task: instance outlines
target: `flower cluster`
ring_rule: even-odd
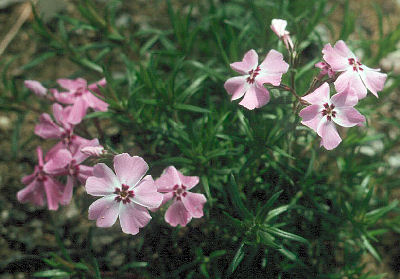
[[[333,47],[328,43],[322,50],[324,60],[314,65],[321,70],[308,91],[303,97],[299,97],[293,88],[281,84],[282,75],[288,72],[289,66],[283,59],[283,55],[275,50],[270,50],[262,63],[258,66],[258,54],[253,50],[248,51],[241,62],[235,62],[230,65],[234,71],[239,72],[242,76],[230,78],[226,81],[224,86],[228,94],[232,95],[231,101],[244,97],[239,104],[250,110],[266,105],[270,99],[269,91],[264,86],[265,84],[277,88],[288,90],[296,97],[300,104],[308,106],[300,111],[301,123],[315,131],[321,138],[321,145],[329,150],[337,147],[341,141],[341,139],[334,124],[344,127],[362,126],[366,119],[354,107],[360,100],[366,97],[368,90],[378,98],[377,92],[383,89],[387,76],[378,69],[372,69],[364,65],[347,46],[341,39]],[[295,54],[294,45],[289,33],[286,29],[287,21],[280,19],[272,19],[271,28],[284,43],[291,56]],[[335,94],[330,98],[331,86],[335,88]],[[323,80],[327,74],[329,78]]]
[[[185,226],[190,221],[192,217],[199,218],[203,216],[203,207],[207,198],[202,194],[188,192],[199,182],[199,178],[194,176],[185,176],[172,166],[168,167],[164,172],[161,177],[154,181],[151,175],[146,175],[148,168],[147,163],[140,157],[124,153],[114,156],[114,166],[115,174],[109,167],[102,163],[96,164],[93,171],[93,176],[89,177],[86,182],[86,190],[88,194],[102,197],[94,202],[89,208],[89,219],[96,220],[97,227],[109,227],[113,225],[119,216],[120,224],[123,232],[134,235],[138,233],[140,228],[146,226],[151,219],[148,209],[152,211],[158,210],[161,205],[173,199],[173,202],[165,213],[165,220],[172,226]]]
[[[92,92],[100,93],[99,87],[104,87],[106,83],[105,79],[88,86],[84,79],[79,78],[75,80],[65,79],[60,79],[56,82],[64,89],[61,93],[56,89],[47,89],[38,82],[30,80],[25,81],[25,86],[32,91],[38,96],[54,102],[52,106],[52,118],[49,114],[44,113],[40,116],[39,121],[35,128],[35,134],[44,139],[57,139],[58,143],[53,146],[44,157],[41,147],[37,147],[38,159],[38,164],[35,168],[34,173],[23,178],[21,183],[28,185],[17,193],[18,200],[23,203],[30,202],[40,206],[44,205],[44,197],[46,195],[47,205],[50,210],[57,210],[59,206],[68,204],[71,200],[74,186],[79,182],[84,184],[87,178],[93,174],[93,167],[81,164],[91,155],[86,152],[82,152],[81,149],[101,148],[97,139],[88,140],[75,134],[74,129],[80,123],[90,107],[97,111],[106,111],[109,105],[91,93]],[[66,183],[62,184],[58,179],[60,177],[66,177]],[[67,104],[65,107],[60,104]]]
[[[127,153],[119,154],[114,157],[114,167],[115,173],[104,163],[97,164],[93,167],[81,164],[90,156],[99,157],[108,153],[100,144],[97,139],[88,140],[74,133],[75,127],[80,124],[89,107],[96,111],[106,111],[109,105],[91,93],[100,93],[99,87],[105,87],[107,82],[103,79],[96,83],[88,85],[85,79],[79,78],[75,80],[59,79],[58,84],[67,91],[59,91],[55,89],[47,89],[38,82],[30,80],[25,81],[25,86],[38,96],[54,102],[52,106],[53,117],[46,113],[41,115],[35,129],[35,134],[44,139],[59,139],[58,143],[51,148],[44,157],[41,147],[37,148],[39,164],[35,168],[34,173],[23,178],[22,182],[28,186],[17,193],[17,197],[20,202],[31,202],[40,206],[44,205],[44,196],[46,196],[48,208],[52,210],[57,210],[59,206],[68,204],[71,200],[74,186],[78,183],[84,184],[88,194],[102,197],[94,202],[89,208],[89,220],[96,220],[97,227],[110,227],[119,219],[123,232],[134,235],[138,233],[139,229],[147,225],[151,218],[148,210],[155,211],[170,200],[174,200],[165,214],[165,220],[172,226],[186,226],[192,218],[199,218],[203,216],[203,207],[206,202],[206,197],[202,194],[188,192],[199,183],[199,178],[195,176],[185,176],[172,166],[168,167],[162,175],[155,183],[151,175],[146,175],[149,165],[139,156],[131,156]],[[66,177],[66,184],[61,184],[57,177]]]

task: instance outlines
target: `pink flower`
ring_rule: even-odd
[[[325,45],[323,52],[323,58],[331,67],[334,72],[342,72],[335,82],[335,87],[338,93],[345,91],[348,86],[354,88],[355,93],[359,100],[367,96],[367,88],[378,98],[377,92],[383,89],[387,75],[379,72],[381,69],[372,69],[362,64],[359,60],[341,39],[333,47],[329,44]]]
[[[93,167],[80,164],[89,157],[89,156],[81,152],[80,149],[85,146],[93,147],[99,145],[98,140],[94,139],[86,143],[81,147],[76,149],[74,153],[71,153],[71,151],[66,149],[60,149],[55,152],[43,168],[46,172],[53,175],[58,176],[67,175],[67,181],[62,198],[64,203],[67,204],[71,201],[73,190],[74,185],[76,184],[76,180],[79,180],[84,185],[88,177],[93,175]]]
[[[290,33],[286,30],[287,22],[286,20],[278,19],[273,19],[270,27],[275,34],[284,42],[287,49],[289,50],[293,49],[294,45],[290,37]]]
[[[189,192],[199,181],[199,177],[195,176],[185,176],[174,167],[170,166],[164,170],[163,174],[155,182],[159,191],[164,193],[163,203],[165,203],[171,199],[173,199],[173,203],[169,207],[165,215],[165,221],[174,227],[178,225],[185,226],[192,218],[201,218],[203,215],[203,207],[206,202],[206,197],[202,194]]]
[[[325,62],[319,62],[315,64],[315,68],[316,67],[320,69],[321,69],[320,74],[319,74],[321,78],[327,74],[328,74],[329,78],[330,78],[334,77],[335,73],[330,66],[330,65]]]
[[[43,153],[41,148],[37,146],[38,164],[34,170],[33,174],[26,176],[22,178],[22,183],[28,186],[21,190],[17,194],[18,201],[22,203],[31,202],[39,206],[44,206],[44,195],[46,195],[47,201],[47,205],[49,210],[57,210],[60,202],[63,205],[61,197],[62,197],[63,185],[61,184],[46,172],[44,170]]]
[[[230,65],[232,69],[241,74],[243,76],[234,77],[229,79],[225,82],[224,86],[228,93],[233,96],[231,100],[235,100],[241,98],[244,94],[244,97],[239,104],[251,110],[255,108],[260,108],[269,102],[270,98],[269,91],[262,84],[268,83],[276,86],[280,85],[282,74],[287,72],[289,65],[283,61],[283,55],[275,50],[271,50],[267,55],[263,62],[258,66],[258,54],[252,49],[245,54],[242,61],[233,63]]]
[[[25,80],[24,83],[25,87],[26,87],[39,97],[43,97],[46,96],[47,92],[47,90],[40,82],[33,80]]]
[[[120,222],[123,232],[134,235],[138,233],[140,228],[144,227],[150,221],[151,217],[148,212],[147,208],[157,208],[161,203],[163,198],[162,194],[158,193],[152,177],[148,175],[141,179],[146,173],[148,169],[148,165],[141,157],[135,156],[131,157],[128,153],[124,153],[114,156],[114,167],[116,174],[108,167],[104,163],[95,164],[93,172],[94,176],[89,177],[86,182],[86,190],[90,195],[103,197],[94,202],[89,208],[89,220],[96,220],[97,227],[111,227],[119,216]]]
[[[106,84],[105,78],[99,81],[99,82],[88,85],[86,79],[78,78],[74,80],[66,79],[58,79],[57,81],[60,86],[68,90],[68,92],[59,92],[56,90],[52,91],[57,101],[66,104],[73,104],[72,108],[68,118],[68,122],[75,124],[79,123],[86,114],[86,112],[89,107],[96,111],[107,111],[108,104],[98,98],[91,93],[90,90],[96,93],[100,93],[99,86],[103,88]]]
[[[56,139],[60,139],[62,141],[57,144],[50,150],[48,152],[46,156],[46,162],[51,157],[60,149],[65,148],[72,150],[73,153],[77,147],[90,141],[74,134],[73,130],[74,126],[69,121],[68,123],[68,118],[71,112],[71,106],[64,108],[59,104],[53,104],[52,108],[53,110],[53,115],[56,122],[53,121],[49,114],[45,113],[41,115],[39,119],[39,123],[35,127],[35,134],[45,139],[49,139],[52,138]]]
[[[365,117],[358,112],[354,107],[357,104],[358,100],[354,93],[349,89],[341,93],[336,94],[329,98],[330,89],[328,83],[324,83],[312,93],[301,98],[308,102],[312,105],[301,110],[299,115],[303,118],[301,123],[316,131],[321,138],[321,145],[330,150],[337,147],[341,141],[341,139],[335,127],[334,123],[344,127],[352,127],[365,122]]]

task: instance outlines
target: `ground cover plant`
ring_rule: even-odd
[[[357,15],[348,2],[304,1],[163,1],[137,2],[142,9],[132,9],[137,1],[103,1],[80,0],[68,2],[68,9],[59,13],[50,21],[45,21],[39,7],[33,3],[32,38],[39,46],[33,59],[18,66],[18,75],[10,72],[18,56],[2,61],[1,111],[13,116],[15,121],[10,134],[2,133],[1,139],[10,144],[1,160],[15,164],[19,176],[4,175],[3,183],[12,206],[7,212],[3,227],[17,226],[19,232],[15,235],[2,231],[6,248],[20,252],[1,263],[1,273],[43,278],[397,278],[400,251],[388,252],[387,246],[394,246],[400,232],[396,191],[399,187],[399,117],[396,113],[399,77],[393,66],[380,69],[383,59],[395,50],[400,37],[400,23],[388,23],[379,4],[368,4],[377,25],[378,35],[374,37],[357,25]],[[44,79],[38,73],[52,63],[61,68],[67,65],[72,69],[67,75]],[[145,13],[147,5],[151,6],[150,21],[144,23],[132,20],[131,14]],[[29,230],[36,228],[32,220],[40,220],[40,232],[36,235]],[[334,24],[334,17],[339,17],[340,25]]]

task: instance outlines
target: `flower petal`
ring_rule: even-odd
[[[123,232],[129,234],[135,235],[139,232],[139,228],[146,226],[151,219],[151,217],[146,208],[134,203],[128,203],[126,204],[120,203],[120,224]]]
[[[187,210],[191,215],[192,217],[197,218],[201,218],[203,215],[203,207],[207,200],[203,194],[187,192],[185,197],[182,196],[182,202]]]
[[[182,226],[186,226],[186,224],[190,221],[192,217],[190,213],[187,210],[182,202],[182,201],[175,200],[170,206],[167,210],[165,214],[165,221],[171,225],[171,226],[176,227],[178,224]]]
[[[252,70],[256,68],[258,64],[258,55],[254,49],[250,49],[244,56],[243,60],[240,62],[235,62],[231,64],[230,65],[233,70],[242,74],[247,74]]]
[[[57,204],[61,201],[62,195],[62,194],[60,190],[62,186],[58,182],[54,180],[50,177],[46,175],[46,180],[44,180],[43,185],[44,185],[44,189],[46,193],[48,209],[51,210],[57,210],[59,205]]]
[[[135,186],[146,173],[148,169],[148,165],[141,157],[135,156],[131,157],[128,153],[125,153],[114,156],[114,169],[119,180],[123,184],[131,186]]]
[[[377,92],[382,90],[387,77],[387,75],[383,73],[381,73],[374,69],[369,68],[365,66],[363,66],[364,71],[360,71],[360,75],[362,80],[367,88],[377,97],[379,97],[378,96]]]
[[[310,105],[300,111],[299,116],[303,118],[302,119],[301,123],[306,126],[310,128],[316,132],[319,124],[323,116],[321,111],[322,109],[320,105]]]
[[[238,104],[245,107],[250,110],[261,107],[268,103],[270,99],[270,95],[268,90],[264,87],[260,87],[256,84],[252,85],[254,86],[249,86],[249,87],[244,97],[240,103]]]
[[[355,106],[358,102],[358,98],[353,88],[348,88],[348,89],[342,92],[343,93],[338,93],[332,96],[331,99],[332,104],[337,108],[344,107],[349,107]]]
[[[47,90],[40,82],[33,80],[25,80],[24,83],[25,87],[32,91],[35,94],[39,97],[42,97],[46,95],[47,91]]]
[[[327,121],[327,117],[323,117],[317,129],[317,131],[318,135],[322,138],[321,143],[328,151],[337,147],[341,141],[341,139],[337,131],[335,126],[332,121]]]
[[[87,84],[87,82],[86,80],[81,78],[78,78],[74,80],[72,79],[57,79],[57,83],[63,88],[70,90],[75,90],[81,88],[86,88]]]
[[[84,97],[88,106],[92,108],[95,111],[107,111],[109,105],[105,102],[100,99],[91,93],[89,92],[87,92]]]
[[[155,184],[159,192],[168,192],[173,191],[173,187],[176,185],[181,185],[182,183],[179,176],[178,172],[174,166],[170,166],[165,169],[164,170],[161,176],[157,179],[156,178]]]
[[[351,70],[346,71],[339,75],[334,84],[335,86],[336,91],[339,93],[346,91],[349,87],[353,89],[358,98],[359,99],[360,99],[364,98],[367,94],[367,90],[362,81],[359,74],[355,71],[352,70],[354,69],[349,69]]]
[[[116,195],[110,195],[99,199],[92,203],[89,207],[89,214],[88,218],[91,220],[97,220],[95,224],[99,227],[111,227],[115,222],[118,217],[119,211],[119,202],[115,201]]]
[[[117,178],[113,172],[108,166],[103,163],[99,163],[94,166],[93,171],[93,176],[89,177],[86,182],[86,186],[85,187],[88,194],[95,196],[103,196],[111,194],[114,192],[116,187],[120,188],[120,183]]]
[[[22,203],[31,202],[36,205],[41,206],[45,205],[44,204],[44,200],[43,191],[41,184],[36,180],[34,180],[24,188],[22,190],[18,191],[17,196],[18,201]]]
[[[280,74],[281,77],[283,75],[282,74],[287,72],[290,65],[283,60],[283,55],[279,52],[273,49],[268,52],[268,53],[266,57],[262,63],[260,65],[260,76],[262,73],[275,74]],[[280,79],[279,78],[279,82],[277,85],[281,84],[280,83]],[[271,83],[275,86],[276,84]],[[275,77],[274,80],[276,79]]]
[[[275,34],[279,37],[281,37],[285,34],[285,30],[287,25],[287,21],[282,19],[272,19],[270,27]]]
[[[338,41],[333,48],[330,44],[325,45],[325,46],[322,51],[324,60],[330,65],[333,71],[344,71],[349,67],[349,63],[348,59],[351,58],[355,58],[354,54],[351,52],[343,41]]]
[[[336,117],[332,117],[332,120],[337,124],[344,127],[352,127],[362,123],[366,121],[365,117],[358,112],[355,108],[351,107],[343,107],[339,108],[335,108],[336,113],[337,111]]]
[[[67,121],[70,123],[75,125],[80,123],[86,114],[87,108],[88,108],[88,104],[85,102],[83,98],[77,98],[75,101],[69,114],[68,117]]]
[[[228,93],[228,94],[232,95],[232,96],[231,100],[235,100],[241,98],[244,94],[246,92],[247,88],[246,76],[240,76],[236,77],[230,78],[225,82],[224,87]]]
[[[330,88],[328,84],[328,83],[325,82],[313,92],[305,96],[301,97],[304,100],[313,105],[322,105],[325,103],[329,103],[330,92]]]
[[[45,164],[43,168],[46,173],[54,175],[62,175],[66,173],[67,172],[66,168],[70,163],[72,159],[72,156],[70,152],[66,149],[60,149],[55,153],[53,157],[52,156],[46,164]]]
[[[186,190],[190,190],[191,189],[199,183],[199,177],[197,176],[184,176],[181,172],[177,171],[178,173],[178,175],[182,184],[182,185],[186,187]]]
[[[45,113],[44,113],[40,116],[39,121],[39,125],[38,123],[35,127],[35,134],[44,139],[55,138],[61,138],[62,133],[63,129],[54,123],[49,114]]]
[[[155,208],[159,207],[163,199],[163,195],[162,194],[157,192],[157,188],[152,177],[148,175],[142,179],[137,186],[133,188],[134,194],[135,195],[132,199],[134,202],[142,206],[149,208]]]
[[[67,182],[65,186],[64,191],[61,198],[60,202],[62,205],[66,205],[69,204],[72,198],[74,184],[74,180],[75,180],[72,176],[68,175],[67,178]]]

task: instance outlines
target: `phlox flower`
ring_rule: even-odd
[[[330,89],[328,83],[324,83],[312,93],[301,98],[311,104],[300,111],[300,116],[303,118],[301,123],[316,131],[321,138],[321,145],[325,147],[328,151],[335,148],[341,143],[341,139],[337,131],[334,123],[340,126],[347,127],[351,127],[362,124],[365,120],[365,117],[358,112],[354,107],[357,104],[358,100],[351,88],[349,88],[344,92],[335,94],[330,99]]]
[[[107,166],[103,163],[95,164],[93,172],[93,176],[89,177],[86,182],[86,190],[88,194],[102,197],[90,205],[89,210],[89,220],[96,220],[97,227],[111,227],[119,217],[122,232],[135,235],[139,232],[139,228],[143,227],[150,221],[151,217],[146,208],[155,208],[160,206],[163,198],[161,193],[158,193],[152,177],[148,175],[143,178],[148,169],[148,165],[141,157],[135,156],[131,157],[128,153],[124,153],[114,156],[114,167],[116,174]]]
[[[239,104],[251,110],[255,108],[260,108],[269,102],[270,98],[269,91],[263,86],[266,82],[275,86],[280,85],[282,75],[287,72],[289,66],[283,59],[283,55],[275,50],[270,50],[263,62],[258,66],[258,54],[252,49],[245,54],[243,59],[241,62],[237,62],[230,64],[231,68],[243,76],[234,77],[229,79],[225,82],[224,86],[227,91],[232,97],[232,101],[240,98],[244,96],[242,100]]]
[[[44,168],[43,152],[41,148],[37,147],[38,164],[35,168],[33,174],[22,177],[22,183],[28,186],[21,190],[17,194],[18,201],[22,203],[31,202],[36,205],[40,206],[44,206],[44,195],[46,196],[47,204],[49,210],[57,210],[60,202],[60,204],[64,204],[62,200],[62,191],[64,190],[64,186],[61,184],[45,171]]]
[[[60,139],[60,142],[53,147],[46,155],[46,162],[51,157],[60,149],[65,148],[69,149],[73,151],[79,146],[90,141],[79,136],[74,134],[74,125],[69,122],[68,119],[71,112],[71,106],[64,107],[59,104],[53,104],[52,109],[55,122],[54,122],[49,114],[45,113],[42,114],[39,119],[39,123],[35,127],[35,134],[39,136],[44,139]]]
[[[278,19],[272,19],[270,27],[275,34],[284,42],[287,49],[289,50],[294,48],[294,45],[290,37],[290,33],[286,30],[287,22],[286,20]]]
[[[60,149],[55,152],[44,166],[43,168],[45,172],[57,176],[67,176],[67,180],[63,194],[62,198],[65,204],[67,204],[71,201],[73,190],[74,185],[76,184],[76,180],[79,180],[84,185],[88,177],[93,175],[93,167],[80,164],[85,160],[90,157],[79,150],[84,146],[98,146],[99,144],[98,140],[94,139],[86,143],[81,147],[76,149],[73,154],[70,150],[64,149]]]
[[[184,226],[194,218],[201,218],[203,215],[203,207],[206,202],[206,197],[202,194],[189,192],[193,187],[197,185],[199,181],[199,177],[195,176],[185,176],[172,165],[164,170],[163,174],[155,182],[159,192],[165,193],[163,199],[163,204],[172,199],[173,199],[173,203],[170,205],[165,214],[165,221],[174,227],[178,225]]]
[[[33,80],[25,80],[24,83],[25,87],[32,91],[33,93],[39,97],[45,97],[47,94],[47,90],[40,82]]]
[[[344,41],[340,40],[332,48],[331,44],[326,44],[322,52],[324,60],[329,64],[334,72],[342,72],[334,83],[337,92],[344,92],[349,86],[353,88],[359,100],[367,96],[367,89],[377,97],[378,97],[377,92],[382,90],[387,77],[385,73],[379,73],[380,69],[373,69],[368,67],[361,63],[359,59],[355,55],[347,46]]]
[[[325,62],[319,62],[315,64],[315,68],[316,67],[320,69],[321,69],[320,74],[319,73],[320,77],[326,76],[324,75],[328,74],[329,78],[330,78],[334,77],[335,73],[330,66],[330,65]]]
[[[65,104],[72,104],[71,112],[68,117],[67,121],[73,124],[78,124],[81,120],[86,114],[86,112],[89,107],[96,111],[107,111],[108,104],[98,98],[89,91],[100,93],[99,87],[104,87],[106,84],[106,80],[104,79],[92,84],[88,85],[86,79],[78,78],[74,80],[68,79],[58,79],[57,81],[59,85],[63,88],[69,90],[65,92],[59,92],[56,90],[53,91],[53,94],[58,102]]]

